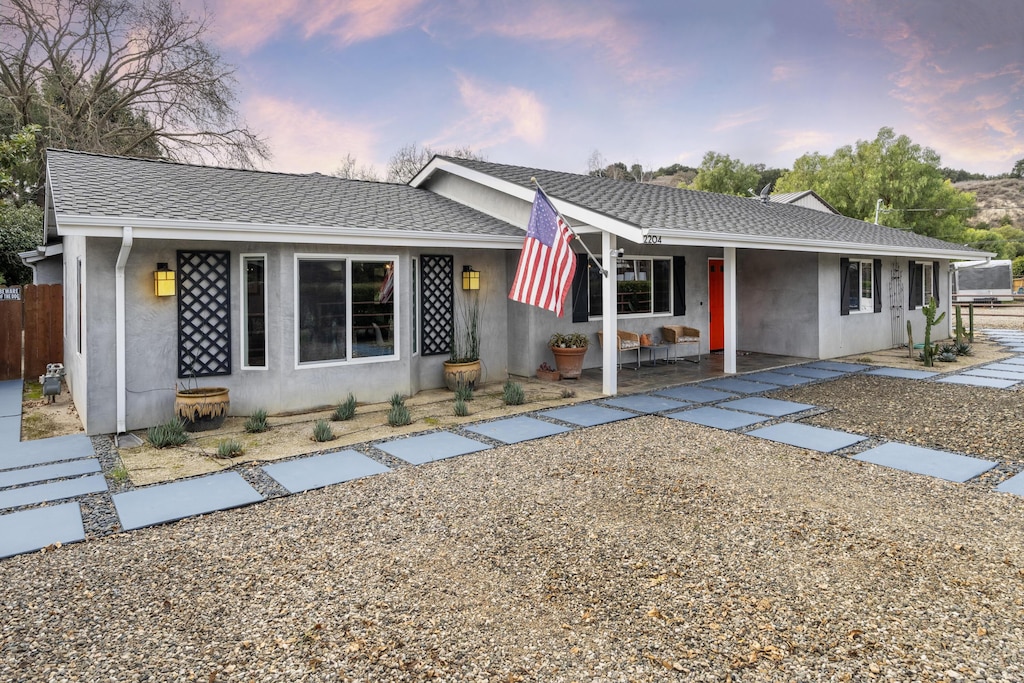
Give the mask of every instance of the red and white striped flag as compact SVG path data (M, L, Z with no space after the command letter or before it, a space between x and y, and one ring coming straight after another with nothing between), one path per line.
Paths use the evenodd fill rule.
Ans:
M509 294L510 299L555 312L559 316L563 316L563 303L571 285L576 265L576 259L570 245L574 235L545 195L539 188L536 193L524 243L512 288Z

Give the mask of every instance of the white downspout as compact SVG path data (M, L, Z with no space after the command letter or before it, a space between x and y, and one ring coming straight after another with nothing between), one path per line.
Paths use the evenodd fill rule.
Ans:
M116 361L116 426L117 434L126 433L126 347L125 277L124 271L133 243L133 235L131 226L124 226L123 230L122 243L118 256L115 268L115 309Z

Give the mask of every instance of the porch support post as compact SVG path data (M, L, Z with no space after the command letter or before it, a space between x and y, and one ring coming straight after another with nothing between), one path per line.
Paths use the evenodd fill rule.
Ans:
M736 374L737 337L736 292L736 247L724 247L724 254L724 373L731 374Z
M611 397L617 394L617 303L616 299L617 289L615 277L617 253L612 253L616 250L617 239L616 235L607 231L602 231L602 263L608 275L602 278L602 289L603 315L602 330L604 341L602 348L602 392Z
M115 350L116 394L115 398L116 412L116 429L118 435L126 432L126 322L125 289L125 267L132 248L133 240L133 234L132 227L126 225L123 229L122 243L115 266Z

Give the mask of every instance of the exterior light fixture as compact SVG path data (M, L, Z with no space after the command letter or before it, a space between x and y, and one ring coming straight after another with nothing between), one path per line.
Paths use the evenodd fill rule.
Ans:
M176 292L176 287L175 272L168 269L168 264L164 262L157 263L157 269L154 273L154 287L155 295L159 297L174 296Z
M480 272L472 269L472 266L466 265L463 266L462 279L462 286L463 290L479 290L480 286Z

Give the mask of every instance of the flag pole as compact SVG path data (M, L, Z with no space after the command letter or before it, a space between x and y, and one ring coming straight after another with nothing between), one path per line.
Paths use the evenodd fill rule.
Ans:
M562 221L573 235L574 238L579 242L599 271L603 276L608 277L608 270L604 268L602 263L594 255L572 227L568 220L561 214L551 201L550 198L540 185L535 177L531 177L531 181L536 185L538 191L545 196L551 206L555 211L557 215Z

